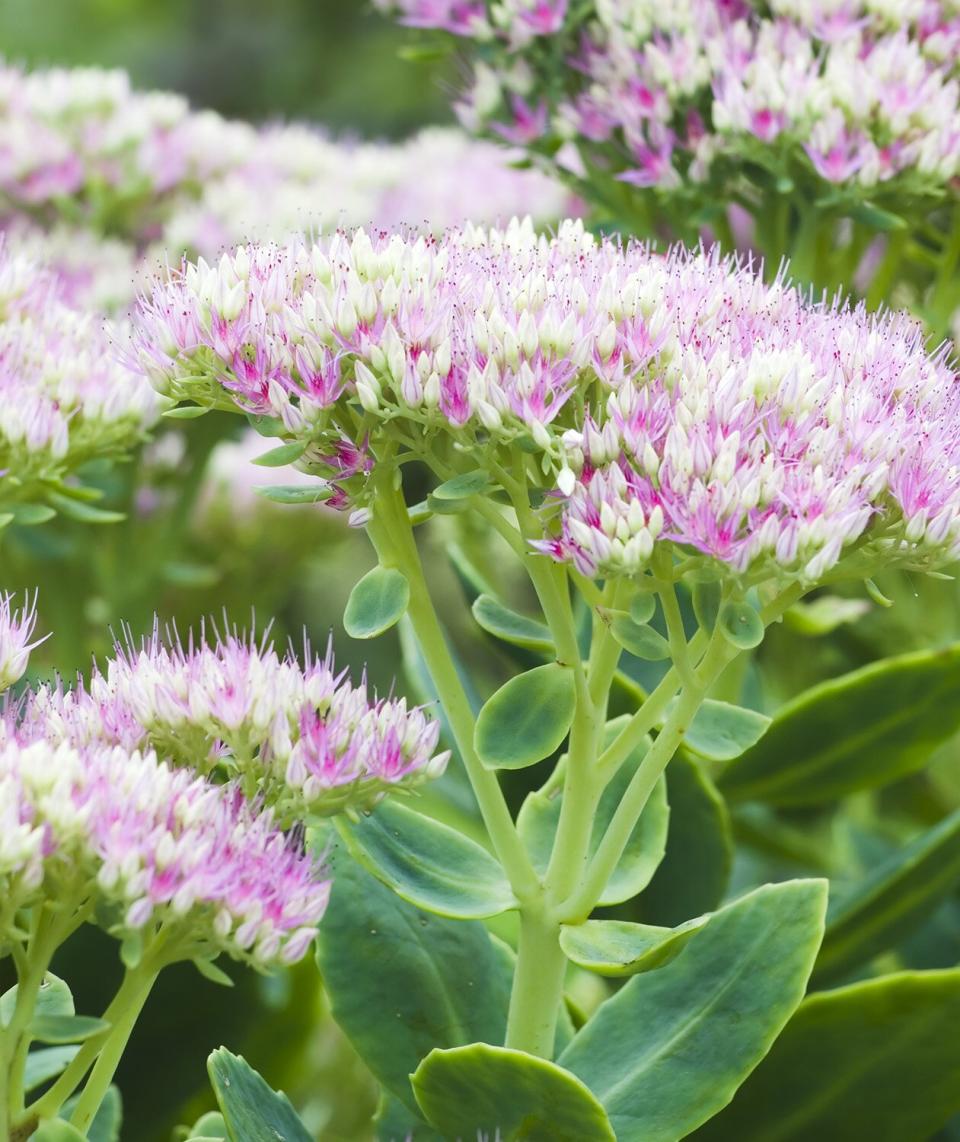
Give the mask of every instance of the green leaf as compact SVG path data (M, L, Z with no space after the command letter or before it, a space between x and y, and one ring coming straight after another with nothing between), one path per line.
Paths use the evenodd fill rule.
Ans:
M189 1128L189 1135L186 1142L228 1142L228 1135L225 1120L220 1112L208 1112L195 1122L193 1126Z
M714 761L729 761L737 757L762 738L771 722L770 718L756 711L721 701L706 699L695 715L684 736L684 745L691 751L701 757Z
M613 615L610 624L610 631L619 645L636 657L650 661L658 661L670 657L670 647L666 639L651 627L637 623L628 615Z
M43 1121L30 1137L30 1142L86 1142L85 1136L71 1124L58 1118Z
M357 582L350 594L344 614L344 627L350 636L357 639L366 639L376 637L395 625L406 611L409 601L409 585L404 575L398 569L379 566L372 569Z
M768 1054L729 1107L693 1136L699 1142L742 1142L748 1138L769 1142L851 1142L925 1142L960 1109L960 1034L960 969L940 971L899 973L812 996L804 1001Z
M799 602L785 611L784 620L786 625L802 634L810 636L820 636L831 632L842 625L855 622L871 609L871 605L866 599L846 598L830 595L822 595L808 602Z
M516 901L501 866L485 849L453 828L394 801L386 800L370 813L362 814L354 824L341 817L336 823L355 859L407 901L439 915L467 919L478 919L497 915L516 907Z
M854 202L849 211L851 218L881 232L902 231L908 227L908 222L900 215L888 210L881 208L866 200Z
M126 518L124 513L97 507L91 504L54 491L48 491L46 500L64 516L84 523L103 524L119 522Z
M60 1074L78 1053L80 1046L70 1045L37 1049L29 1053L26 1060L24 1076L24 1092L28 1093L37 1087Z
M286 485L258 486L254 488L256 494L272 502L291 505L310 504L324 501L330 498L332 491L330 485L318 480L317 486L301 485Z
M676 928L666 928L622 921L592 920L580 925L562 927L560 944L568 958L579 967L608 977L623 977L654 969L673 959L692 935L706 924L711 917L705 916L690 920Z
M275 438L283 435L289 430L280 418L274 417L257 415L248 413L245 418L249 424L259 435L269 438Z
M472 613L477 623L483 630L497 638L508 643L544 652L554 656L556 652L554 641L548 627L542 623L510 610L490 595L481 594L475 600L472 606Z
M194 965L199 973L207 979L220 986L229 987L234 987L234 980L210 958L198 957L193 960Z
M580 1077L604 1104L619 1142L675 1142L721 1110L769 1048L801 1000L823 930L827 885L822 881L794 881L760 888L716 914L702 930L693 935L678 956L660 969L636 975L598 1010L559 1058L559 1063Z
M726 804L701 765L682 750L672 760L666 770L666 793L670 814L666 853L641 899L642 917L648 923L671 926L716 908L725 895L733 859L733 837Z
M213 1052L208 1058L208 1072L232 1142L250 1142L269 1139L278 1142L312 1142L312 1136L306 1129L283 1092L274 1092L257 1072L242 1058L221 1047Z
M379 1105L374 1120L376 1142L442 1142L441 1136L421 1118L419 1114L414 1114L398 1099L388 1092L382 1091Z
M620 862L610 879L599 901L601 905L613 905L632 898L650 882L664 854L669 820L665 781L661 778L656 784L632 833ZM541 875L546 871L559 821L562 802L562 790L548 787L527 795L518 815L517 825L535 867ZM648 740L629 755L603 792L595 815L590 845L590 856L595 853L620 802L649 745ZM605 745L613 740L629 720L628 714L607 724L605 728Z
M644 625L650 622L656 612L656 596L650 592L642 592L634 596L629 605L629 615L633 622L639 625Z
M50 972L46 972L38 990L34 1008L34 1017L47 1016L72 1016L75 1012L74 1000L67 982ZM18 988L14 986L0 996L0 1024L8 1025L13 1015L16 1003Z
M813 977L817 983L842 975L851 968L894 946L911 933L919 922L931 913L960 880L960 809L924 833L880 863L863 881L844 892L831 896L826 931Z
M700 627L711 633L716 625L719 615L722 598L722 587L719 581L695 582L692 591L692 600L694 613Z
M520 1051L479 1043L448 1050L433 1050L418 1067L411 1079L418 1103L429 1121L447 1138L473 1139L483 1134L496 1135L505 1142L617 1142L602 1105L581 1081L555 1064Z
M729 643L741 650L753 649L763 641L765 630L763 622L757 610L746 602L728 602L721 607L717 621L721 632Z
M82 1042L109 1030L110 1024L103 1020L95 1017L72 1015L36 1014L28 1027L32 1040L51 1044L72 1043Z
M252 463L266 467L279 467L291 464L300 458L306 450L306 445L302 442L291 442L273 448L253 459Z
M431 498L442 501L456 501L465 499L488 489L490 483L488 473L480 468L457 476L441 484L432 491Z
M414 1114L419 1114L408 1077L432 1047L448 1048L478 1041L503 1042L511 981L506 960L480 921L453 921L420 911L404 901L335 847L330 855L334 875L330 903L318 931L317 958L336 1021L379 1082L402 1101Z
M563 743L573 719L576 699L574 672L570 667L554 662L530 670L514 677L498 689L481 709L476 722L474 744L481 761L489 768L521 769L549 757Z
M44 523L55 517L57 513L53 508L45 504L27 503L12 504L13 521L22 526L32 526Z
M719 779L720 789L732 800L761 800L775 806L799 806L827 803L860 789L881 786L923 766L933 749L960 729L960 643L946 649L916 653L884 660L814 687L780 709L763 738L728 766Z
M162 416L166 418L180 420L187 420L196 419L205 415L212 410L206 407L194 405L182 405L163 411Z
M89 1142L119 1142L122 1122L122 1101L119 1089L112 1084L108 1089L93 1119L88 1128L85 1136ZM60 1112L62 1118L69 1120L80 1096L76 1095L65 1103Z

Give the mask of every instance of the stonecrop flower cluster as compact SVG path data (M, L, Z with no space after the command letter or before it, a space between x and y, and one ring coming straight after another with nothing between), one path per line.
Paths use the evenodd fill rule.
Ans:
M370 701L365 684L355 687L334 671L332 658L307 655L307 666L236 634L181 645L175 638L164 642L157 630L139 645L120 646L103 671L95 668L88 686L41 685L8 702L0 736L0 949L9 937L17 912L49 897L94 917L120 939L159 929L177 958L211 957L221 952L260 964L297 961L307 949L326 905L331 884L319 856L305 853L303 824L319 814L369 806L389 791L409 787L443 771L448 754L435 752L440 726L400 700ZM4 686L22 676L33 641L35 603L14 612L10 596L0 601L0 667Z
M439 724L401 699L370 699L365 680L356 686L334 668L331 652L320 658L306 649L302 667L291 651L282 657L266 642L230 633L207 640L164 638L158 628L147 640L119 645L103 669L95 667L88 684L39 686L9 710L7 732L20 741L41 740L84 748L96 745L117 745L129 751L150 749L174 763L210 775L235 779L248 797L270 806L285 827L307 818L370 805L392 789L406 789L443 772L449 753L437 751Z
M960 108L960 23L953 0L922 0L894 5L878 0L777 0L767 5L748 0L688 0L662 5L649 0L599 0L583 5L561 0L512 0L492 4L446 0L376 0L413 27L438 29L477 41L474 83L460 105L461 118L473 129L481 125L513 143L555 146L575 139L587 158L631 184L671 190L683 184L702 182L753 162L784 179L815 173L829 185L870 188L896 180L914 191L935 193L948 186L960 170L960 138L955 128Z
M145 252L149 265L170 253L212 256L244 239L284 239L294 232L316 231L338 224L412 225L441 230L471 218L493 222L528 211L540 222L554 221L575 209L570 194L543 173L511 167L516 158L487 143L471 141L459 131L434 128L398 144L336 140L315 127L290 124L259 127L190 108L183 96L134 90L126 73L92 68L25 71L9 64L0 66L0 226L20 233L28 224L51 232L50 260L63 265L67 284L114 304L124 282L130 299L134 274L122 264ZM22 237L35 247L40 241L27 232ZM98 259L91 234L101 243Z
M860 570L874 559L925 567L960 554L960 393L944 353L927 355L919 327L909 319L808 301L781 277L767 285L747 266L704 253L659 255L638 244L595 239L578 223L565 223L553 239L517 222L504 231L468 227L436 241L398 234L339 233L314 244L242 247L216 264L186 264L142 303L135 344L141 366L165 395L272 419L272 431L303 447L298 465L330 480L333 501L363 521L375 505L372 472L398 455L427 460L442 479L471 467L508 472L519 447L530 457L525 477L544 489L539 546L591 576L644 570L658 541L711 558L750 582L771 574L810 583L829 573L843 556Z
M160 924L173 948L181 940L180 956L227 954L257 963L294 962L306 952L325 909L330 886L315 859L302 851L302 840L275 827L270 813L256 810L233 784L223 786L158 760L155 755L102 744L80 748L41 740L25 743L12 738L0 745L0 913L7 924L16 911L53 897L65 908L95 903L111 932L122 939ZM0 946L6 933L0 924Z
M17 505L47 498L48 492L59 488L64 477L92 458L118 456L136 444L159 415L160 403L147 383L118 360L114 334L101 319L73 308L65 301L58 276L0 246L0 498L3 511L17 510Z

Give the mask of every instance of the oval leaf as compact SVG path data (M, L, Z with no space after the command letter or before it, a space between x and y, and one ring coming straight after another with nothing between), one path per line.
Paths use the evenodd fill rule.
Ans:
M573 719L575 708L575 682L573 669L558 663L549 663L514 677L496 691L481 709L476 722L474 744L481 761L489 768L523 768L547 758L559 748L566 736Z
M765 1142L851 1142L857 1138L876 1142L925 1142L960 1109L960 1036L956 1033L960 1012L960 969L942 971L897 973L846 988L815 994L804 1001L755 1073L745 1083L732 1104L693 1136L699 1142L741 1142L746 1139L761 1139Z
M602 1105L579 1079L555 1064L520 1051L479 1043L450 1050L433 1050L418 1067L411 1081L419 1104L428 1121L446 1137L469 1139L495 1135L504 1142L617 1142Z
M692 602L695 616L700 627L711 633L716 625L720 610L722 598L722 587L719 581L712 581L695 583L692 590Z
M80 1047L75 1045L44 1048L32 1051L27 1056L24 1074L24 1092L28 1093L37 1087L60 1074L78 1053Z
M853 967L892 947L911 933L919 922L932 912L960 881L960 809L938 824L926 831L881 863L864 880L847 891L831 897L824 939L813 977L817 983L840 976Z
M500 865L484 848L450 827L396 802L384 801L374 812L362 815L353 825L342 818L337 824L353 856L370 872L392 888L403 899L436 914L458 918L475 919L497 915L517 906L512 891Z
M110 1024L103 1020L95 1017L74 1015L41 1014L36 1015L29 1025L31 1039L41 1042L52 1044L78 1043L110 1030Z
M917 653L887 659L812 688L780 709L762 739L728 766L719 779L720 789L732 800L761 800L778 807L823 804L861 789L883 785L923 766L933 749L960 729L960 643L943 650Z
M306 1129L284 1093L273 1091L263 1079L242 1057L234 1055L223 1047L211 1053L208 1060L208 1071L217 1100L223 1115L231 1142L250 1142L254 1139L270 1139L279 1142L312 1142L312 1136Z
M684 745L695 754L713 761L729 761L737 757L762 738L771 722L770 718L756 711L721 701L706 699L694 716L684 736Z
M615 640L626 650L635 657L649 661L658 661L670 657L670 647L666 639L651 627L639 624L627 615L615 615L610 622L610 630Z
M622 921L591 920L581 925L562 927L560 942L566 956L579 967L609 977L629 976L659 967L676 956L692 934L700 929L710 918L705 916L691 920L676 928L665 928Z
M482 594L475 599L472 608L473 616L480 627L488 633L501 640L511 644L555 655L555 645L549 629L545 624L511 610L490 595Z
M50 972L46 972L38 991L34 1007L34 1016L72 1016L75 1012L74 1000L67 982ZM0 1024L8 1025L15 1009L18 988L14 986L0 996Z
M633 622L640 625L648 624L656 612L656 596L650 592L642 592L633 597L629 605L629 615Z
M718 617L718 624L723 637L734 646L742 650L753 649L763 641L765 630L763 622L758 612L746 602L728 602L721 607Z
M327 484L318 481L317 486L289 485L257 486L254 490L261 497L276 503L297 505L317 503L330 498L332 494L332 488Z
M454 921L420 911L394 894L335 846L330 855L334 875L330 903L318 931L317 958L336 1021L379 1082L419 1116L408 1077L432 1048L459 1046L479 1040L500 1042L505 1032L512 972L481 921Z
M489 485L489 477L486 471L478 469L473 471L459 475L441 484L432 491L431 496L435 499L443 501L455 501L468 498L487 489Z
M603 906L621 903L637 895L651 880L664 854L669 820L665 781L662 777L656 784L632 833L620 862L610 879L599 901ZM525 800L518 815L517 825L535 868L542 874L546 872L559 822L562 803L562 790L547 788L530 793ZM649 745L648 741L629 755L603 792L595 816L589 851L591 856L595 853L620 802ZM630 718L626 715L608 723L605 729L605 745L613 740Z
M257 465L267 467L279 467L288 465L296 461L305 453L306 445L302 442L294 442L280 445L256 457L252 462Z
M665 855L640 900L642 918L649 924L673 926L716 908L726 892L733 860L733 840L729 814L725 803L701 765L682 750L672 760L666 770L666 796L671 809Z
M655 971L638 974L602 1005L559 1058L559 1063L580 1077L601 1100L620 1142L676 1142L725 1106L746 1077L761 1060L801 1000L823 930L827 885L822 881L795 881L760 888L713 916L672 962ZM642 1049L637 1050L637 1033L643 1027Z
M376 637L395 625L406 611L409 601L409 585L404 575L397 569L378 566L362 577L356 584L351 592L344 612L344 627L350 636L357 639L366 639Z

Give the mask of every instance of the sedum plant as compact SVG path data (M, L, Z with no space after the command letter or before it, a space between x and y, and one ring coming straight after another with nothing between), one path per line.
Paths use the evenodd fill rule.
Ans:
M325 848L305 842L305 823L352 806L354 811L443 770L447 755L435 751L439 727L400 701L374 701L334 670L331 655L300 664L237 634L165 645L156 633L138 648L125 647L85 685L30 688L6 706L0 745L0 962L17 980L0 998L0 1130L5 1138L45 1141L117 1135L119 1098L110 1082L159 973L186 960L215 983L233 982L214 962L221 954L264 971L291 965L306 955L327 906L331 881ZM88 923L116 939L124 977L102 1018L77 1014L69 985L50 970L55 956ZM0 600L0 680L5 688L20 680L26 668L36 619L32 603L17 611L8 596Z
M834 289L860 288L874 305L891 299L912 306L942 338L957 307L956 134L960 43L952 0L894 5L863 0L846 3L688 0L664 6L644 0L460 2L376 0L406 24L443 33L449 47L464 50L473 64L473 79L457 105L464 125L526 148L531 155L566 173L602 221L620 231L695 240L704 227L727 247L745 245L765 255L771 274L788 255L796 278Z
M138 315L135 353L146 376L196 417L213 408L242 412L273 443L261 465L295 464L318 482L267 490L278 501L325 500L370 534L379 565L355 584L343 620L350 635L373 639L402 620L438 701L483 823L479 838L393 798L322 825L337 878L318 956L336 1016L386 1091L379 1128L388 1137L674 1140L720 1113L798 1010L824 934L825 882L814 878L764 885L717 910L665 929L596 915L645 892L663 860L668 824L698 828L668 777L680 767L710 800L711 778L687 751L726 761L761 747L768 719L712 697L736 662L813 589L899 567L926 574L955 559L960 541L957 393L944 353L929 355L913 320L808 300L781 275L765 284L749 266L708 253L668 253L596 238L569 222L551 239L526 226L452 231L440 240L383 232L237 249L212 266L200 260L160 281ZM527 661L478 706L439 617L417 535L432 515L469 519L527 578L537 613L522 615L488 593L473 602L475 623ZM629 981L588 1015L564 996L571 965ZM532 789L515 815L504 792L503 775L530 769ZM506 923L517 952L495 940L481 922ZM628 662L648 664L643 688L623 676ZM237 1107L218 1085L227 1136Z

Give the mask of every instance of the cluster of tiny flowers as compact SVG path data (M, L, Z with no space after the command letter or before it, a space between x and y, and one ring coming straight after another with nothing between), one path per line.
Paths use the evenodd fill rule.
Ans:
M340 224L409 224L439 231L470 218L491 223L527 211L541 221L552 221L574 210L570 195L543 173L512 168L510 155L451 130L429 130L400 145L338 141L311 127L294 125L258 127L191 110L182 96L134 91L125 72L90 69L59 69L28 71L0 64L0 222L18 223L26 218L50 228L67 219L92 231L119 234L154 253L170 251L210 255L243 239L285 239L290 233ZM63 262L87 274L81 251L64 253Z
M138 442L159 413L159 401L146 383L117 360L112 331L101 320L73 309L63 298L59 278L26 258L0 249L0 500L11 503L31 498L39 481L57 481L91 457L122 453Z
M227 954L259 964L297 961L307 950L326 906L330 887L316 861L302 851L302 838L276 829L270 812L257 812L234 785L220 785L157 760L155 755L107 745L82 747L9 737L0 747L0 893L4 917L51 895L60 902L95 903L94 915L121 939L162 924L173 948L180 942L183 956Z
M6 690L22 678L26 670L31 652L43 639L31 641L36 625L36 596L31 599L27 597L22 608L18 610L14 609L13 595L5 594L0 597L0 691Z
M460 105L464 121L473 128L481 125L517 144L576 140L593 159L629 183L668 189L704 180L731 158L752 160L789 178L796 160L829 183L868 188L907 175L914 187L931 190L948 185L960 170L960 85L960 17L953 0L777 0L766 6L747 0L678 0L667 5L650 0L603 0L571 5L565 0L515 0L493 4L395 0L378 0L380 8L397 12L408 25L436 28L476 40L478 61L473 86Z
M284 127L264 130L254 156L246 163L206 183L198 200L182 202L165 224L159 244L166 250L210 257L243 241L285 241L295 233L319 233L339 226L376 225L388 228L406 225L436 233L469 221L491 224L528 213L540 224L553 222L575 211L576 203L558 182L535 170L514 169L511 165L518 157L493 144L472 139L454 129L428 129L402 143L340 142L309 128Z
M401 699L371 700L365 682L356 687L334 669L330 652L323 659L306 652L303 667L291 652L281 657L270 646L233 634L183 645L176 637L164 639L158 631L138 645L119 646L103 670L95 669L88 685L40 687L10 710L8 731L22 740L65 741L78 746L107 742L129 750L150 748L179 765L235 778L248 797L263 799L285 825L315 815L368 806L394 788L408 788L443 772L449 754L437 752L439 724Z
M749 267L704 254L655 255L643 246L595 239L578 223L565 223L551 239L518 222L505 231L468 228L435 241L401 234L338 233L320 242L241 248L212 267L201 260L160 283L136 320L140 364L165 394L275 418L305 450L297 464L335 483L338 504L363 512L374 503L368 474L381 449L411 443L429 455L437 436L452 438L462 462L485 468L495 456L509 467L520 446L544 476L543 549L590 575L639 572L660 540L709 556L741 575L778 574L811 582L827 574L844 553L923 566L960 554L960 390L943 354L928 356L919 327L907 319L808 301L781 278L768 285Z
M130 226L130 212L136 215L135 229L141 237L157 219L160 204L189 185L197 186L224 169L241 161L256 143L257 133L251 125L227 122L214 113L193 113L183 97L165 92L137 93L123 71L88 68L27 71L7 63L0 67L0 196L9 210L22 210L42 218L58 212L65 200L92 225L108 228Z
M127 312L157 265L156 259L145 260L132 243L122 239L103 235L91 229L58 222L49 227L42 227L22 216L14 215L7 219L3 228L3 244L11 254L42 267L44 274L56 277L58 297L69 307L79 312L100 314L114 318Z

